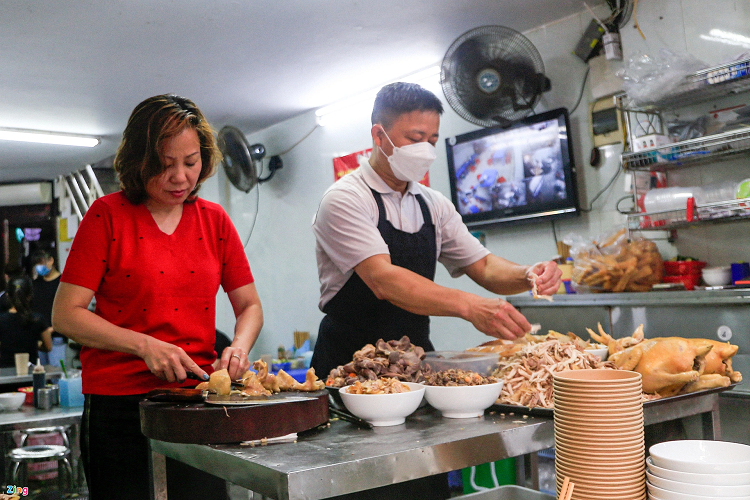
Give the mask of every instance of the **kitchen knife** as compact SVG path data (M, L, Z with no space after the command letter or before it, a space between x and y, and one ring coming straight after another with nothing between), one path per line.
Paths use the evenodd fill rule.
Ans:
M290 402L314 400L315 398L304 396L294 395L282 393L274 394L270 396L244 396L240 394L220 395L208 392L204 399L207 404L226 405L262 405L281 404Z

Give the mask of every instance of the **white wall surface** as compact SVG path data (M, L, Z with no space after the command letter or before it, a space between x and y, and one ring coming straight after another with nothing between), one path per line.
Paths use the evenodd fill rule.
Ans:
M332 158L370 147L370 105L356 106L331 116L328 125L316 128L309 137L283 156L284 168L271 180L245 195L229 185L222 171L207 182L201 195L210 200L219 202L226 208L244 241L248 236L258 202L257 222L246 249L264 308L265 325L250 358L255 359L264 353L274 353L279 344L292 345L294 330L308 331L315 337L322 314L318 309L319 289L314 250L315 244L310 225L321 195L334 180ZM631 22L622 31L625 58L637 51L653 52L662 47L690 51L709 64L721 62L740 51L736 48L701 39L699 35L715 27L749 35L750 1L662 0L639 2L638 19L647 39L643 41ZM537 112L558 107L572 108L577 98L587 65L571 53L592 16L586 11L525 33L541 53L552 88L537 107ZM588 108L596 78L592 71L579 108L570 116L581 203L585 207L618 170L621 145L605 147L607 160L597 169L587 164L592 143L589 131ZM737 260L748 246L746 226L740 223L681 231L676 247L662 241L658 242L666 259L678 252L708 259L713 265ZM529 264L550 258L556 254L552 225L549 221L517 226L498 226L485 229L487 247L494 253L515 262ZM624 195L622 177L595 203L593 212L554 223L559 238L573 231L593 238L626 220L615 210L615 202ZM247 137L250 143L263 142L270 157L287 149L316 127L313 111ZM456 318L432 318L432 339L437 349L462 349L489 340L469 324ZM430 171L431 186L450 197L445 147L442 139L479 128L457 116L444 100L446 110L441 122L441 139L438 144L438 158ZM466 278L452 279L440 265L435 282L488 296L492 296ZM234 325L233 314L224 294L219 295L217 327L231 335ZM377 88L384 82L373 74L364 88ZM438 82L421 82L443 99ZM745 231L740 244L732 243L739 230ZM487 24L504 24L503 19L487 19ZM424 61L426 67L440 61Z

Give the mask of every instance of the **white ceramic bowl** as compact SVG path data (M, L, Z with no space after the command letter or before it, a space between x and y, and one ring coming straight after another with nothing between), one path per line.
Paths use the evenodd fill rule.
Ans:
M732 486L697 485L667 479L659 477L648 471L646 473L648 481L652 484L669 491L702 496L731 497L739 497L750 498L750 484L744 485Z
M689 484L700 485L729 486L740 486L745 485L750 486L750 473L726 474L699 473L681 472L663 468L655 465L649 456L646 461L649 471L653 474L662 478Z
M419 406L425 393L425 386L416 383L404 382L411 390L408 392L393 394L348 394L351 385L340 389L339 393L346 408L354 415L365 420L374 426L390 426L404 423L406 417L415 411Z
M493 405L498 398L503 386L503 380L496 383L470 386L425 386L425 398L430 405L441 411L443 417L452 418L474 418L483 415L485 409Z
M606 361L606 360L608 356L608 347L604 346L606 347L601 348L597 347L586 348L585 351L590 353L596 356L601 360L599 361Z
M16 392L10 392L6 393L0 393L0 411L8 411L15 410L19 409L24 402L26 397L26 393Z
M746 500L749 498L745 496L739 497L730 497L708 496L697 494L696 495L670 491L659 487L646 480L646 484L650 498L656 498L660 500L725 500L728 498L732 498L735 500Z
M726 474L750 473L750 446L742 444L722 441L698 440L676 440L657 444L650 447L649 454L654 465L658 467L675 471L705 474L709 473Z
M731 284L731 268L728 266L723 266L721 267L717 267L705 268L701 271L703 280L707 285L714 286L719 286Z

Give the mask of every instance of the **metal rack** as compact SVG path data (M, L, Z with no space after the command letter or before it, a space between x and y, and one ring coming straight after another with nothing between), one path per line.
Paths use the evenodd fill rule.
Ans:
M750 198L696 205L694 198L690 198L685 209L664 211L642 212L628 215L628 229L646 231L653 230L670 230L688 226L693 224L711 222L727 222L750 218Z
M646 117L646 123L654 129L643 133L665 134L660 111L672 108L681 108L744 92L750 92L750 58L705 69L688 76L674 92L647 103L639 103L638 107L627 105L627 97L623 96L620 101L629 129L631 144L634 144L636 129ZM637 151L624 152L621 156L623 169L639 172L666 172L673 169L729 160L737 156L750 154L750 127L748 127ZM685 209L654 212L639 212L628 215L628 230L672 230L700 223L737 221L750 218L750 199L731 200L697 205L694 198L690 198ZM633 192L636 199L639 193Z
M636 152L623 153L621 157L623 168L633 170L664 170L730 159L733 156L750 152L750 128L742 129L671 144L664 146Z

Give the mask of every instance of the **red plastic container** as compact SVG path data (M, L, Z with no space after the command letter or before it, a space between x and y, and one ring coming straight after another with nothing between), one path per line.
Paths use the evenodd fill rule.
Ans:
M25 393L26 397L24 403L26 405L33 405L33 389L32 385L27 387L22 387L17 389L18 392L21 392Z
M684 283L686 290L693 290L700 282L701 278L701 274L685 274L687 275L673 276L664 276L661 282L668 283Z
M668 276L679 276L697 274L700 279L701 270L708 264L704 261L664 261L665 274Z

